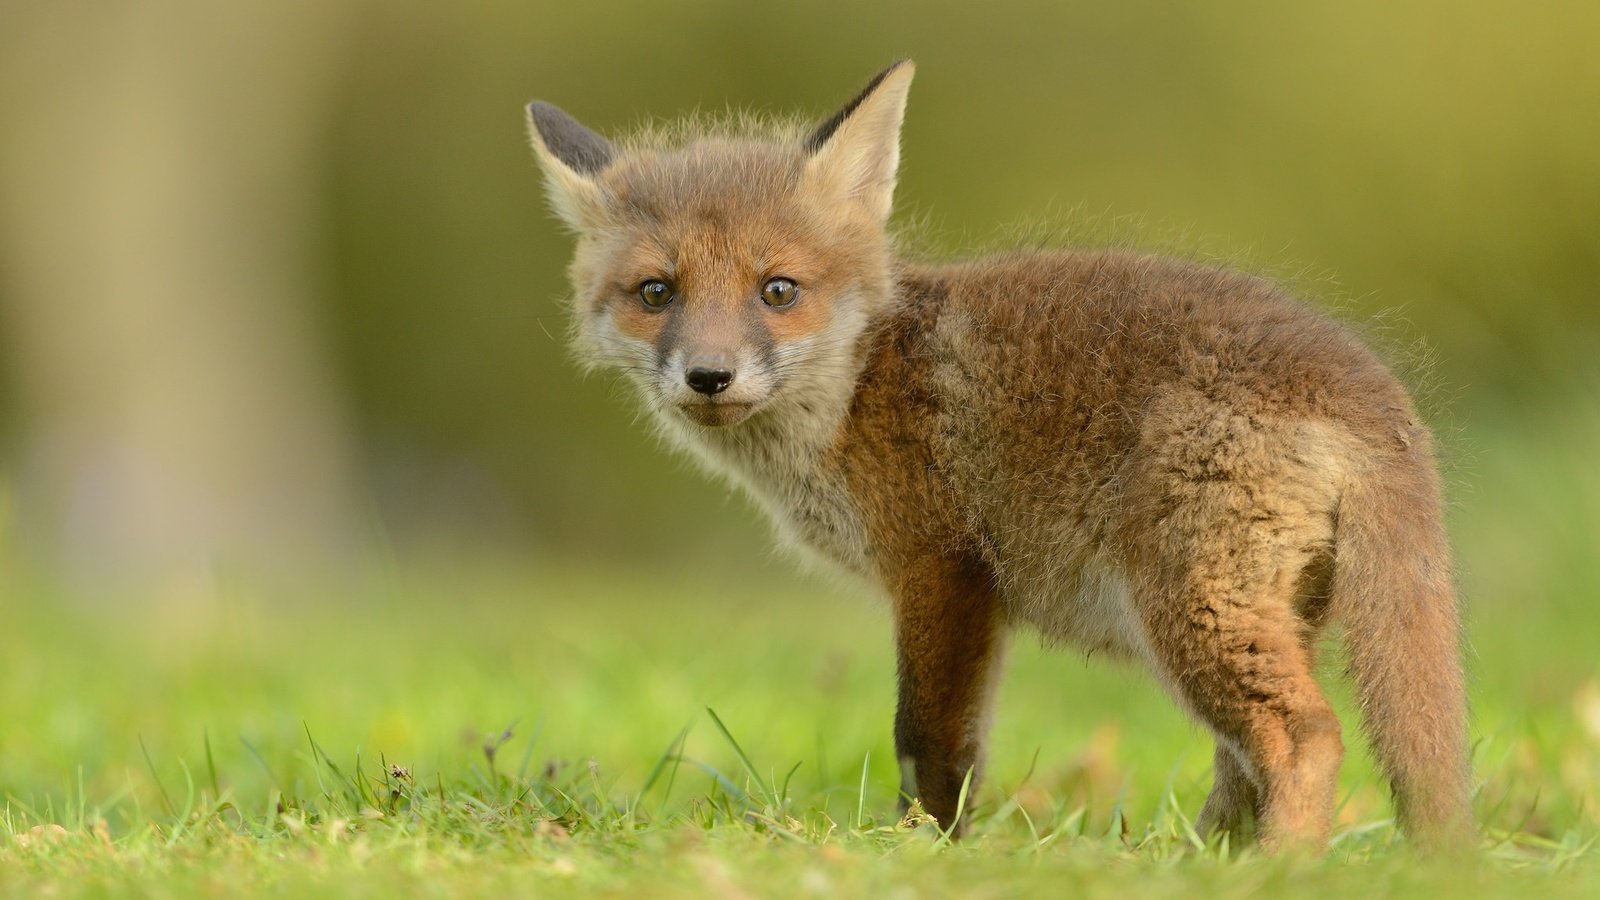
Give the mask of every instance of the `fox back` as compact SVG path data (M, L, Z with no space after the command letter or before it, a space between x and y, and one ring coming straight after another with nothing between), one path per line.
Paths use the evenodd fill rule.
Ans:
M1013 629L1139 661L1216 737L1215 783L1199 822L1208 831L1255 828L1267 847L1326 845L1342 745L1340 724L1311 674L1319 633L1341 620L1368 731L1393 785L1405 827L1428 843L1460 845L1468 827L1465 717L1455 601L1430 438L1403 388L1353 335L1269 282L1243 273L1122 251L1025 251L936 266L898 259L887 231L911 64L889 67L839 112L812 129L731 130L615 145L546 103L530 106L531 132L555 209L579 235L573 265L576 347L584 361L625 371L666 436L759 497L777 522L782 543L801 545L877 584L894 608L900 692L895 728L904 795L953 829L962 782L977 777L1006 635Z

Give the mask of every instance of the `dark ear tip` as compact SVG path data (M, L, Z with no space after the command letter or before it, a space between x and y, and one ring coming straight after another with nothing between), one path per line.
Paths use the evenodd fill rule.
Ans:
M527 105L526 110L536 140L544 145L545 149L566 165L583 174L593 174L601 170L610 162L614 151L609 142L583 125L563 110L553 104L535 99Z
M821 148L840 126L882 83L886 78L897 70L909 66L914 68L914 64L910 58L900 58L876 74L856 96L830 118L822 123L809 134L803 143L806 153L815 153Z

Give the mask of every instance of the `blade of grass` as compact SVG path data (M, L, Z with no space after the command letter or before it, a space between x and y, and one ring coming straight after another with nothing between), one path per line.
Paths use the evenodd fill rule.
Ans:
M518 781L526 782L534 751L537 746L542 735L544 723L544 717L542 712L535 720L532 732L518 768Z
M669 763L675 767L680 757L683 745L692 726L691 723L684 726L658 759L646 779L643 785L635 795L635 804L641 803L643 799L667 769Z
M161 779L141 733L138 739L141 750L150 772L170 816L177 816L177 811Z
M863 827L865 798L870 760L870 751L864 755L858 793L858 799L854 829L858 831Z
M935 842L935 846L942 847L950 845L965 812L974 773L973 768L969 767L964 777L958 796L957 808L949 824L941 827L940 836Z
M774 789L760 775L753 763L726 726L711 707L707 707L707 711L717 728L732 747L747 775L765 795L765 799L769 805L775 807L779 805L776 801Z
M803 762L796 762L786 775L778 792L780 805L784 808L787 808L789 797L789 786L793 776L803 764Z
M275 788L282 792L282 785L259 751L247 740L241 736L240 741L246 748L249 753L260 765Z
M215 762L211 744L209 740L208 730L203 730L203 741L205 752L208 775L213 797L220 797L221 795Z

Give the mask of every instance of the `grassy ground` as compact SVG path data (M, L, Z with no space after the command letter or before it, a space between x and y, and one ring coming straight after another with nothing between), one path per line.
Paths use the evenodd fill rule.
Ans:
M308 593L235 589L158 598L153 605L89 606L33 583L0 585L0 894L138 892L166 897L263 891L288 895L523 892L734 896L856 893L1010 895L1024 890L1149 897L1294 889L1298 895L1600 895L1600 668L1594 649L1600 614L1590 556L1600 525L1600 480L1588 469L1600 428L1570 422L1464 449L1456 530L1471 607L1478 809L1484 828L1482 862L1441 867L1415 861L1395 846L1388 803L1357 739L1343 774L1336 843L1328 861L1266 860L1246 849L1199 845L1187 826L1208 786L1209 744L1143 675L1021 639L1002 695L989 781L972 799L973 839L949 846L932 826L895 821L891 741L892 675L887 622L871 602L786 577L760 582L712 571L637 578L566 565L462 577L389 572L358 586Z

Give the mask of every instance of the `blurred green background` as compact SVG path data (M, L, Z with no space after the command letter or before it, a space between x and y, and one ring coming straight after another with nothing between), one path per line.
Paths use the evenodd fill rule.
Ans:
M1470 638L1481 818L1490 826L1558 837L1600 809L1600 128L1600 2L1582 2L646 3L241 2L0 0L0 621L1 794L55 803L129 795L157 810L156 779L178 784L213 756L242 803L271 812L272 785L309 795L317 762L295 757L308 731L343 759L363 747L456 781L475 764L483 736L516 719L536 758L600 759L623 791L635 789L684 723L712 704L764 765L806 759L805 789L848 806L868 754L872 808L892 809L892 660L882 611L772 558L768 528L745 501L653 444L627 391L609 377L580 378L563 343L569 238L546 211L521 112L529 98L549 99L603 132L726 105L824 117L892 58L919 62L906 125L898 220L916 252L955 256L1016 238L1127 242L1272 272L1374 336L1418 391L1442 439ZM1192 813L1205 789L1207 743L1147 680L1020 641L996 725L993 783L1013 792L1038 761L1046 794L1089 803L1102 826L1122 804L1148 820L1164 776ZM1341 828L1387 808L1368 767L1354 764ZM688 752L736 766L703 722ZM143 830L139 811L112 825Z
M172 579L233 564L270 570L380 553L399 559L557 560L582 566L768 571L766 528L745 504L653 446L627 394L608 378L579 378L564 347L567 237L547 213L523 133L522 104L548 98L604 132L725 105L824 116L890 59L909 55L920 63L907 123L899 207L920 251L953 255L1001 242L1019 225L1227 259L1283 275L1374 333L1427 395L1462 511L1505 491L1505 516L1468 521L1466 568L1489 573L1483 602L1503 602L1501 571L1594 549L1600 329L1600 5L1592 2L1086 3L377 3L63 3L4 0L0 22L0 337L7 543L22 557L84 577Z

